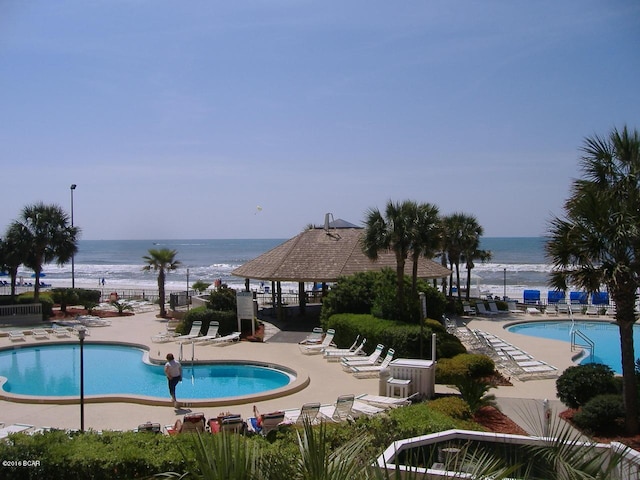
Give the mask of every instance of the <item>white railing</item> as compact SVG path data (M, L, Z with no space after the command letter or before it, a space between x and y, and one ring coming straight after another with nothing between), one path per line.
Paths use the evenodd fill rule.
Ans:
M39 304L24 304L8 305L0 306L0 317L17 316L42 316L42 305L38 303Z

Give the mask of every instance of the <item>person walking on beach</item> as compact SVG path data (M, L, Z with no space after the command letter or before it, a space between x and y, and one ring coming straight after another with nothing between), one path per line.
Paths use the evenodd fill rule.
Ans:
M178 403L176 399L176 387L179 382L182 381L182 368L181 363L174 359L173 353L168 353L166 357L167 361L164 368L165 373L166 377L167 375L169 392L173 401L174 407L176 408L178 407Z

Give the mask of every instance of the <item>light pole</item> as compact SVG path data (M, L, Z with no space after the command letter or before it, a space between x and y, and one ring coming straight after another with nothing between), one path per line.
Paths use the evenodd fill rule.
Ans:
M84 359L83 350L85 337L86 333L84 327L78 328L78 336L80 344L80 431L84 434Z
M73 202L73 197L74 189L75 191L77 185L75 184L71 184L70 188L71 196L71 227L75 226L74 225L74 216L73 211L74 213ZM75 288L75 282L74 261L74 254L72 254L71 264L72 282L72 288Z
M507 270L505 266L504 271L504 278L503 283L504 287L503 292L503 300L507 301L506 300L506 280Z

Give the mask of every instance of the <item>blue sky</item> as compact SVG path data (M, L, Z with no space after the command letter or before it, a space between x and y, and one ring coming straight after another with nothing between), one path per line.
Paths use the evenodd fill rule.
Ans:
M74 182L74 223L83 229L82 239L233 238L285 238L298 234L308 223L322 224L325 212L360 225L367 209L406 199L437 204L442 214L461 212L476 215L487 236L535 236L545 234L551 215L560 215L573 178L577 178L580 149L586 135L605 135L615 127L640 128L640 3L628 1L333 1L275 0L271 1L63 0L0 0L0 157L2 161L1 231L18 216L23 206L41 201L70 209L70 185Z

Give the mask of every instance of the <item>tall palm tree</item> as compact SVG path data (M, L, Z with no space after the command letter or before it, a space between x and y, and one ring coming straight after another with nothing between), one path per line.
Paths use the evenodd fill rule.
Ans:
M397 298L398 311L401 315L405 306L404 279L404 271L407 258L411 249L411 237L417 204L412 201L405 201L401 203L396 203L389 201L386 206L384 215L376 208L369 209L366 214L366 225L362 248L365 255L375 261L378 257L378 253L383 250L390 250L394 252L396 260Z
M460 263L464 251L468 250L470 241L468 227L468 216L463 213L453 213L443 218L443 249L449 261L449 266L452 271L452 276L455 272L458 298L461 299L460 282ZM449 297L452 293L453 281L449 281Z
M411 258L413 263L412 268L412 295L417 296L417 287L418 265L420 257L433 258L440 247L441 243L441 225L438 207L429 203L418 204L415 213L416 215L410 232L411 238Z
M166 314L165 303L165 285L166 271L175 270L181 263L174 258L177 254L177 250L165 249L149 249L148 255L143 256L143 258L147 264L143 268L144 271L149 271L151 270L158 271L158 280L157 278L159 294L160 316L165 318Z
M626 411L625 426L628 434L635 434L639 432L637 385L634 362L633 327L636 320L635 308L640 280L640 138L637 130L629 132L626 127L621 132L615 129L605 138L594 136L585 139L580 164L583 173L582 178L573 181L571 193L564 206L565 217L552 219L550 227L550 237L546 245L546 251L554 266L550 279L550 286L565 291L569 283L589 292L598 291L602 285L606 286L616 306L616 320L620 334L624 402Z
M11 295L12 301L15 299L17 272L25 257L29 247L24 241L20 234L20 226L15 222L8 227L4 238L0 243L0 266L3 271L7 271L10 277Z
M69 217L59 205L46 205L41 202L23 208L20 218L10 228L19 239L22 245L27 246L22 264L34 270L35 275L34 288L34 301L39 301L40 281L43 266L55 260L58 265L64 265L77 251L77 240L80 232L80 228L70 225Z
M463 226L465 233L462 238L462 247L461 258L465 261L467 273L466 284L466 300L468 301L470 297L471 277L471 270L475 267L474 260L479 260L483 262L490 260L492 256L490 251L479 249L480 239L484 232L482 227L474 216L470 215L465 215Z

